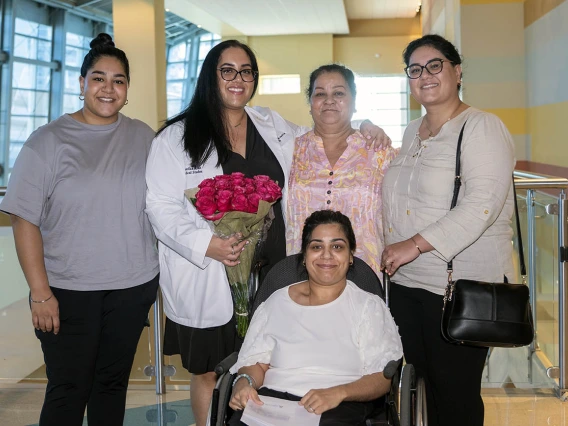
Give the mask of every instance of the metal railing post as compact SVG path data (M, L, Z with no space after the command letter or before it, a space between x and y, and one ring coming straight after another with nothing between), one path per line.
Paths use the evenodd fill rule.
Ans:
M154 305L154 333L155 355L155 366L156 388L156 394L160 395L165 393L165 377L163 373L164 358L162 344L162 313L163 309L162 304L162 295L161 290L158 290L156 301Z
M536 319L537 315L536 311L537 307L536 302L536 294L537 290L536 281L536 244L535 195L535 191L532 189L528 189L527 192L526 202L527 206L527 233L528 273L528 283L530 295L530 301L533 319L533 323L535 326L535 338L530 346L530 351L534 353L535 347L535 340L538 339L537 324Z
M568 339L567 312L568 306L567 293L568 265L566 249L568 246L568 204L566 198L566 194L563 188L558 199L558 219L558 235L559 251L558 255L559 259L558 279L559 291L559 371L559 383L558 396L565 401L568 397L567 393L568 379L568 358L567 347Z

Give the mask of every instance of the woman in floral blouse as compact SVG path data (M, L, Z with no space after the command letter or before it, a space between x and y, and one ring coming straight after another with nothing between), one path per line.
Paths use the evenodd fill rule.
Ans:
M304 221L312 212L323 209L337 210L348 216L352 222L358 244L355 255L365 261L378 273L380 269L380 259L384 244L383 240L381 182L390 162L396 155L397 151L391 147L381 149L377 151L367 149L365 140L361 133L351 127L351 119L355 110L356 88L353 72L340 64L323 65L311 73L308 94L314 126L313 130L296 139L289 184L287 212L287 254L299 253L301 246L301 231Z

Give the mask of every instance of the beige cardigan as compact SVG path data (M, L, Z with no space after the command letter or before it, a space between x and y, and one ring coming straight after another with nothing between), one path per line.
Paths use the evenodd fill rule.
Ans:
M515 164L513 139L505 126L496 116L471 107L444 125L438 135L421 142L416 135L423 118L412 121L407 127L399 156L392 162L383 182L383 212L385 241L387 245L405 240L419 232L435 249L400 267L391 280L404 286L424 289L442 295L447 282L446 262L453 258L454 279L465 278L489 281L502 281L504 275L514 282L512 258L512 237L511 218L514 210L512 184L512 174ZM459 132L467 119L461 150L461 169L462 185L456 207L450 212L454 181L456 148Z

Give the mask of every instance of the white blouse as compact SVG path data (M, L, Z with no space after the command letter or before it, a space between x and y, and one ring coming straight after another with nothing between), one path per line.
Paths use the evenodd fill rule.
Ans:
M258 308L253 317L236 364L230 369L233 374L242 367L262 363L270 365L265 377L263 387L302 396L312 389L320 389L354 382L363 376L383 371L388 362L402 358L402 346L397 327L387 307L381 298L364 291L348 280L347 286L341 295L331 303L318 306L302 306L293 301L289 295L289 286L275 292Z

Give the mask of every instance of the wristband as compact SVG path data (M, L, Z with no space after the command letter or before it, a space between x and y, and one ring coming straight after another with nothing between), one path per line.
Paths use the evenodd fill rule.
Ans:
M423 254L423 253L417 244L413 237L410 237L411 241L412 241L419 252L419 255Z
M36 301L31 298L31 293L29 297L30 302L37 303L44 303L48 301L53 297L53 292L48 298L44 300Z
M237 375L232 384L232 387L234 387L238 380L239 380L242 378L248 379L247 380L250 386L254 389L256 389L255 384L254 378L247 374L243 374L245 373Z

